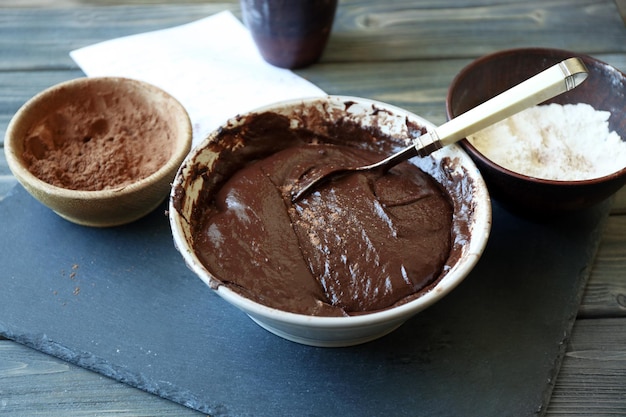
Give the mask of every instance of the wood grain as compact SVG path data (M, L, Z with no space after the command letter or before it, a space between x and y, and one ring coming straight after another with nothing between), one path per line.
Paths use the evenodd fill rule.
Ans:
M569 346L560 371L547 412L549 417L566 416L611 416L626 415L626 336L623 319L604 319L580 320L576 322Z
M417 3L413 1L401 1L372 3L354 0L343 2L347 6L338 10L337 20L326 58L331 61L374 60L387 60L452 57L468 57L482 55L496 50L529 45L555 47L592 53L623 52L626 45L611 50L605 49L607 45L617 45L622 37L621 22L615 3L611 0L573 0L568 2L500 1L496 4L487 0L464 3L456 1L425 1Z
M614 215L609 217L596 257L579 311L579 318L606 317L626 317L626 215Z
M10 341L0 340L0 415L33 417L40 416L63 416L67 417L112 415L119 416L201 416L202 414L177 404L83 369Z
M623 26L616 4L611 0L532 1L520 2L511 0L487 7L490 3L484 0L462 5L457 1L415 3L409 0L399 0L372 4L369 0L344 0L339 6L332 36L322 62L354 62L424 60L478 56L498 50L516 47L537 46L553 47L593 54L626 53L626 44L623 40ZM213 3L208 1L202 4L180 7L170 4L152 8L148 19L144 7L132 6L61 8L46 9L34 8L8 8L0 16L0 44L4 59L0 60L0 69L19 68L69 68L74 66L66 53L73 49L108 39L168 27L201 18L228 8L239 14L238 2ZM24 44L28 45L29 53L23 54ZM37 42L40 38L49 39L46 43Z

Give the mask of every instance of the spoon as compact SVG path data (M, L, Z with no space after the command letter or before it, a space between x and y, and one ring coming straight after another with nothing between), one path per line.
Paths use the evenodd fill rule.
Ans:
M587 68L579 58L569 58L549 68L479 105L421 136L412 139L413 144L387 158L373 164L359 167L330 169L326 171L320 170L310 177L301 179L292 189L292 202L296 202L324 182L341 175L357 172L376 170L386 171L401 162L416 156L424 157L441 148L477 132L527 108L554 97L564 92L569 91L581 84L588 76Z

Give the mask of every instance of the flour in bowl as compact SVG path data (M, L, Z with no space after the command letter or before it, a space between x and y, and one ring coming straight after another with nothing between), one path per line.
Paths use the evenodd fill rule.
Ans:
M587 103L561 105L557 104L541 105L529 108L521 112L468 137L469 141L485 156L499 165L512 171L538 178L557 180L582 180L601 177L623 169L626 165L626 144L615 131L609 131L608 120L611 112L596 110Z

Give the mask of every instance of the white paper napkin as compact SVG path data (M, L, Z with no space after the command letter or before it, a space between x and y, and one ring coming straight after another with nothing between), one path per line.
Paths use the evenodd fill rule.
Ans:
M282 100L326 95L321 89L290 71L272 66L263 60L245 26L228 10L188 24L167 29L114 39L72 51L70 56L88 76L120 76L142 80L158 86L178 99L187 110L193 125L194 137L194 146L229 118L261 106Z

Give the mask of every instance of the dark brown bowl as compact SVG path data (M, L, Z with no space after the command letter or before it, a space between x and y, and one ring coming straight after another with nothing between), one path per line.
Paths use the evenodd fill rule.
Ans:
M622 139L626 141L626 77L623 73L603 62L589 56L562 50L538 48L506 50L485 56L469 64L455 77L448 91L446 105L448 119L453 118L557 63L565 59L576 56L583 60L589 71L588 79L573 90L558 96L546 102L564 104L586 103L597 109L611 112L608 128L617 132ZM492 197L513 211L534 216L551 215L584 209L599 203L612 195L626 183L626 167L617 172L600 178L577 181L560 181L539 179L517 173L504 168L489 160L465 139L459 143L475 162L484 177Z

